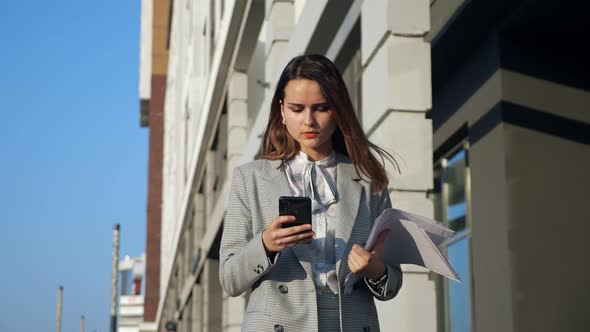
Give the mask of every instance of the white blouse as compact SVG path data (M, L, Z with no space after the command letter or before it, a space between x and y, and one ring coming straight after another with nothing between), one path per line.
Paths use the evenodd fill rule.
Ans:
M286 164L285 171L294 196L310 197L312 201L312 230L316 233L312 244L314 250L313 279L318 293L327 293L338 294L339 290L337 279L335 252L335 211L334 206L338 199L336 180L336 156L334 150L327 158L317 161L310 161L308 157L304 152L300 152L295 158Z

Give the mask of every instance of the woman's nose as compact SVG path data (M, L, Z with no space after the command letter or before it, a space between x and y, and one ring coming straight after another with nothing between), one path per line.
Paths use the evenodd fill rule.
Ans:
M310 126L315 122L314 113L311 109L307 109L305 112L305 114L304 121L306 125Z

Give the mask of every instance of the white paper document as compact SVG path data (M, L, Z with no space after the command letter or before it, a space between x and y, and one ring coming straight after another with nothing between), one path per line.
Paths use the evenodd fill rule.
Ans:
M412 264L424 267L449 278L460 282L460 278L444 256L436 247L454 232L434 220L398 209L391 208L385 210L376 220L370 233L364 248L371 251L377 238L382 231L390 228L390 232L385 241L383 255L384 263L389 265ZM348 294L352 291L354 284L361 279L358 275L350 273L345 280L343 293Z

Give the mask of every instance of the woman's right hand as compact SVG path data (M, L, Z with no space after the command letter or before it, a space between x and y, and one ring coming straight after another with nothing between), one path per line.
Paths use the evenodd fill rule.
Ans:
M294 216L276 216L269 226L263 231L262 236L263 243L268 253L279 252L287 248L293 247L298 244L311 243L313 239L312 238L315 234L312 230L312 225L308 224L300 225L286 228L282 228L282 224L292 222L296 220Z

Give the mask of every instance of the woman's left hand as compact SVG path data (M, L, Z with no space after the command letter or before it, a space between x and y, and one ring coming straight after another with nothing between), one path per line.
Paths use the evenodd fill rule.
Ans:
M382 259L385 239L389 233L389 229L381 232L375 243L372 251L368 251L358 244L354 244L348 258L348 264L350 271L365 278L372 280L376 280L385 274L386 267Z

